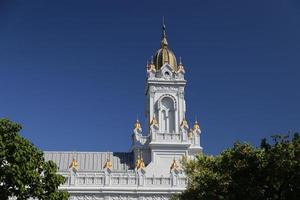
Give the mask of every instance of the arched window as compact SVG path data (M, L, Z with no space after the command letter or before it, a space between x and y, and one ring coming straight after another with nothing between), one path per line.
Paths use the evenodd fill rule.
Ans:
M160 122L160 132L171 133L175 132L175 108L173 99L172 99L169 97L164 97L161 99L160 106L159 116Z

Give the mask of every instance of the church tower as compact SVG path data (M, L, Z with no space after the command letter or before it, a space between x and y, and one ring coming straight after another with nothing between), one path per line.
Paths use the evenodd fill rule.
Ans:
M202 148L200 142L200 126L196 120L190 127L186 116L185 87L186 83L185 76L185 68L180 58L178 63L176 57L170 48L167 40L165 24L163 22L160 47L147 65L147 75L145 91L145 96L146 102L145 111L147 122L143 126L137 118L133 128L131 148L129 152L79 152L53 151L45 152L45 160L52 160L58 165L59 173L65 177L65 183L58 188L62 190L68 191L72 200L86 199L117 200L123 199L140 200L166 200L171 199L172 194L177 194L182 192L186 189L188 182L186 175L183 170L180 161L184 157L189 159L193 159L197 153L202 153Z
M180 57L178 64L175 54L169 47L166 34L166 27L163 22L162 30L161 47L157 51L155 55L147 65L146 100L146 117L148 122L147 126L147 136L142 135L140 122L137 121L134 128L132 149L137 161L142 155L147 166L147 172L151 172L156 173L157 170L164 174L169 172L170 163L180 159L184 156L192 158L197 153L203 152L200 143L200 126L196 120L190 129L186 117L186 105L184 92L186 83L185 76L185 69Z
M185 88L186 83L185 76L185 68L181 60L177 60L175 55L169 46L166 34L166 28L163 22L160 47L147 65L147 75L145 91L145 96L146 102L145 111L147 123L142 126L139 120L135 122L132 135L132 145L129 152L82 152L52 151L44 152L46 162L51 160L57 164L59 170L58 173L64 176L66 182L59 187L60 190L68 191L70 195L70 200L96 199L107 200L127 199L136 200L169 200L173 194L177 194L182 192L186 189L188 180L182 168L180 161L183 157L193 159L195 154L203 152L200 143L200 127L197 120L189 127L186 115Z

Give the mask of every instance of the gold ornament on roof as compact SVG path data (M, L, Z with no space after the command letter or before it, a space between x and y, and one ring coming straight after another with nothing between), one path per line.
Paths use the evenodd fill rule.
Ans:
M134 125L134 130L141 130L141 125L138 119L137 119L135 124Z
M158 124L157 120L156 120L155 116L153 116L150 122L150 126L154 126L153 125L157 126Z
M140 158L139 155L137 160L136 161L135 166L136 170L140 165Z
M170 167L170 171L175 170L173 169L178 169L179 167L179 165L177 163L175 158L174 158L172 163Z
M185 128L189 128L188 123L185 118L182 120L182 121L180 126Z
M103 167L105 169L110 169L111 170L113 166L111 160L110 162L110 158L108 157L106 162L105 163Z
M184 67L181 60L181 57L179 57L180 61L179 60L179 64L177 68L178 68L177 71L177 73L181 73L179 72L184 73L185 73Z
M145 164L143 160L143 158L141 158L140 161L138 168L139 169L144 169L145 168Z
M148 72L153 71L151 72L156 72L155 66L153 62L153 57L152 55L150 63L147 64L147 70Z
M140 169L144 169L145 168L145 164L141 155L138 155L138 159L136 160L135 167L137 170Z
M79 165L75 158L73 158L71 163L69 167L71 169L79 170L77 169L79 169Z
M200 128L200 127L197 120L196 120L193 126L193 130L199 130Z
M193 130L191 128L188 134L188 139L192 139L193 137Z

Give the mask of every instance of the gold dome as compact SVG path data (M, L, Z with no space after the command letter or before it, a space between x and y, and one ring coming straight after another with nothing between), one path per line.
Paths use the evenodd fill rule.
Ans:
M161 43L161 47L157 52L153 59L153 62L156 68L156 70L160 70L162 66L166 63L167 63L172 67L174 71L177 71L177 63L176 58L173 52L173 51L168 48L168 44L166 36L166 28L164 23L163 25L162 38Z

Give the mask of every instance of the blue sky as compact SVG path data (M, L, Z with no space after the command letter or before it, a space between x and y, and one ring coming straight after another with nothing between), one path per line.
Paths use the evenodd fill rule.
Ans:
M161 18L165 15L169 45L177 57L181 56L186 67L186 78L188 82L186 87L187 119L192 122L197 117L202 128L201 144L207 154L216 154L237 140L244 141L257 145L261 139L274 134L300 130L300 5L299 0L273 0L231 1L225 0L177 1L78 1L54 0L50 1L36 0L1 0L0 8L0 116L9 118L23 125L22 135L44 150L99 151L127 151L131 145L130 137L136 116L140 116L140 121L145 125L144 114L145 100L144 91L146 74L145 63L159 47L161 32Z

